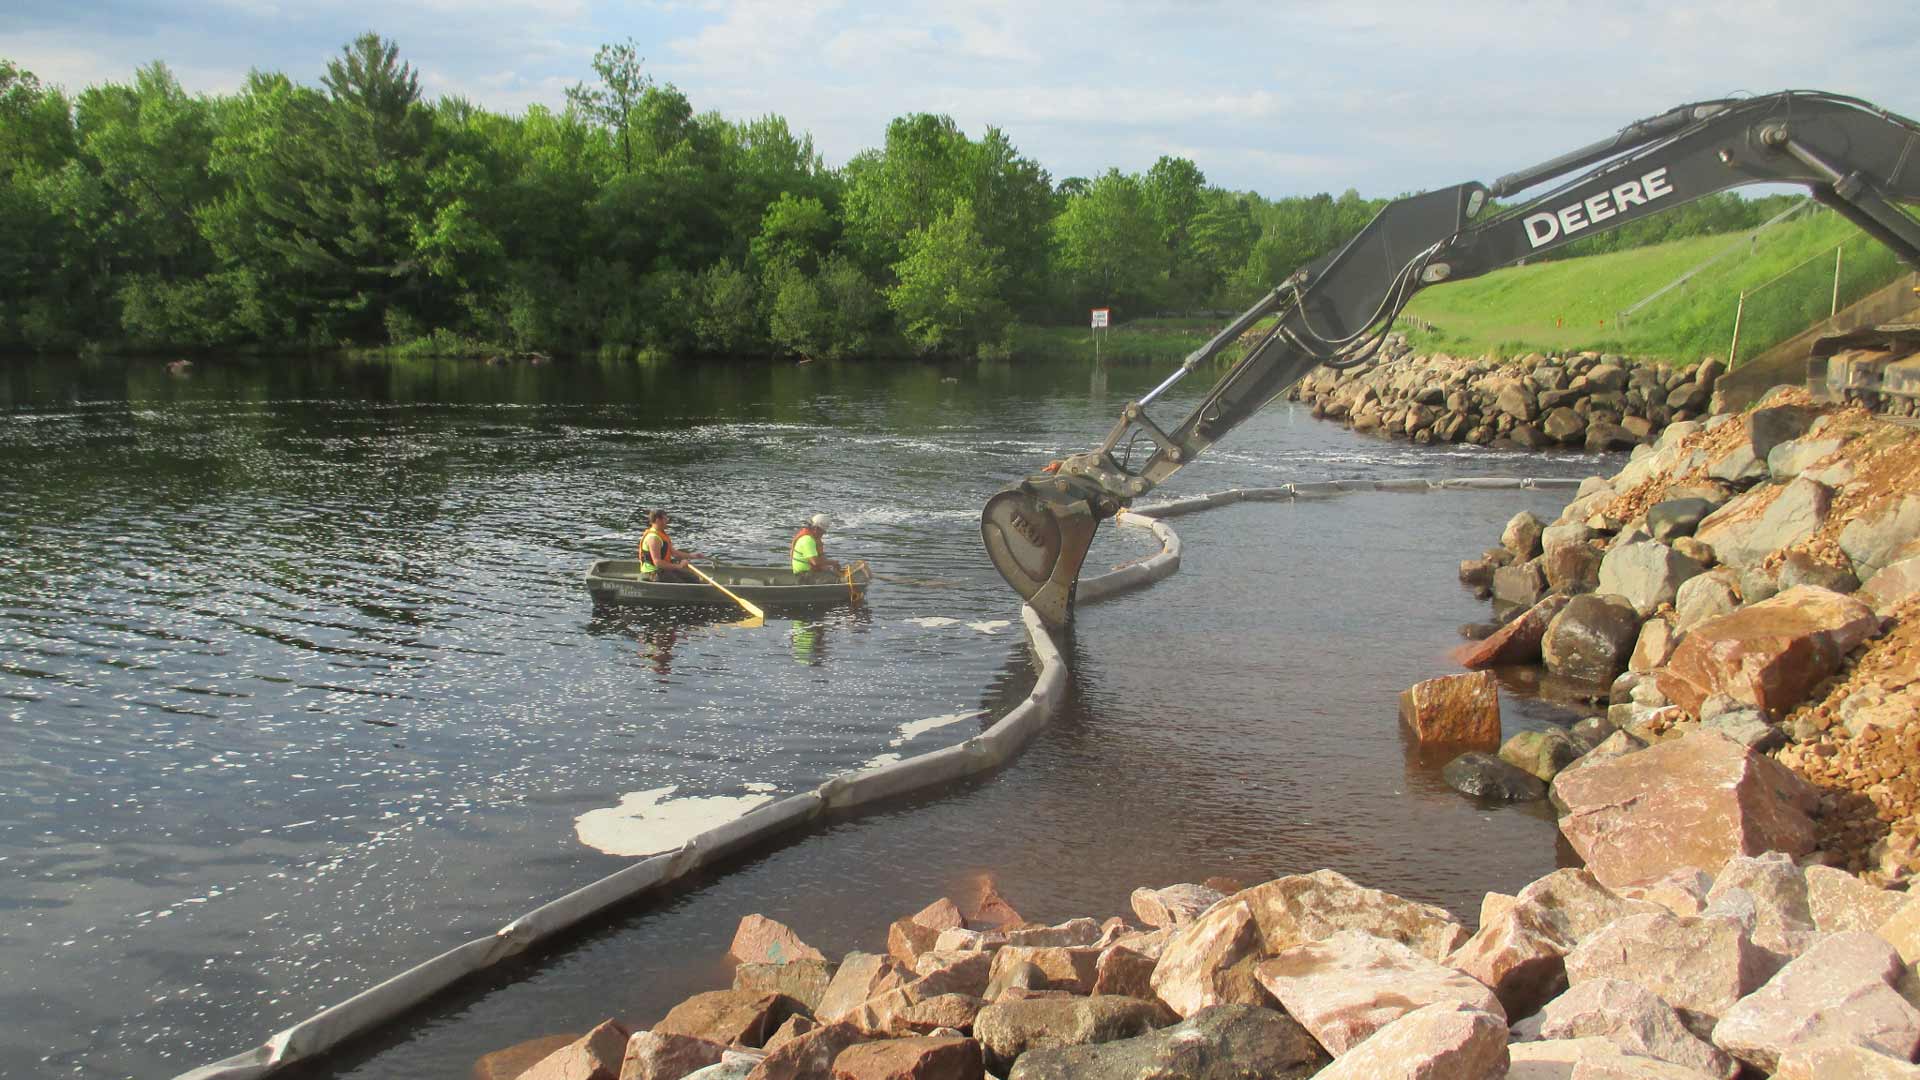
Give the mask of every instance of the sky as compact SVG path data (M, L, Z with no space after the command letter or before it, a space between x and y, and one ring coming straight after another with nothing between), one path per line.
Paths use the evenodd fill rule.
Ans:
M140 64L163 59L190 91L223 92L239 88L249 69L275 70L312 85L344 43L369 28L397 42L430 96L456 94L503 112L563 104L565 87L589 79L597 45L632 38L654 79L679 86L697 108L740 119L774 112L811 134L831 165L882 142L888 119L910 112L945 112L975 136L992 124L1057 178L1146 169L1162 154L1192 158L1214 184L1275 197L1355 188L1367 196L1387 196L1507 173L1605 136L1627 123L1684 102L1799 87L1855 94L1907 116L1920 116L1920 89L1911 76L1920 51L1920 3L1915 0L1607 0L1355 0L1147 3L1124 0L895 0L879 3L784 0L12 0L0 6L0 55L69 90L129 78Z

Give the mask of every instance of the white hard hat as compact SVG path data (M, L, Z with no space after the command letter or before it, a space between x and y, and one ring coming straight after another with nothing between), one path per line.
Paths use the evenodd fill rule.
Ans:
M820 513L813 514L808 522L811 527L824 531L828 529L829 521L827 515Z

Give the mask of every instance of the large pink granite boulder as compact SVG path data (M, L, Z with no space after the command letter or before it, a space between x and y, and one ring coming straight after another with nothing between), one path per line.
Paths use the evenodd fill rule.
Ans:
M868 999L903 982L898 964L889 957L852 951L843 958L826 990L813 1010L816 1019L829 1024L841 1019L855 1010Z
M1713 914L1685 918L1663 913L1627 917L1606 927L1572 950L1565 958L1566 973L1573 988L1594 980L1615 979L1635 983L1654 993L1675 1009L1690 1031L1706 1039L1717 1021L1746 995L1759 988L1776 968L1771 955L1751 941L1750 924L1737 917Z
M1452 1001L1424 1006L1397 1019L1315 1075L1316 1080L1485 1080L1506 1075L1508 1066L1508 1031L1500 1017Z
M1490 672L1482 671L1425 680L1402 692L1400 700L1401 717L1420 743L1498 747L1501 729L1496 677Z
M1224 898L1222 893L1201 884L1181 883L1158 889L1138 888L1131 895L1131 908L1145 925L1153 928L1176 927L1186 924Z
M1447 959L1448 964L1492 988L1511 1019L1528 1017L1567 987L1564 955L1602 928L1628 916L1662 912L1657 904L1618 896L1583 869L1561 869L1529 884L1510 902L1485 911L1481 927L1469 941Z
M1756 857L1736 855L1721 868L1707 897L1709 908L1735 890L1743 891L1754 903L1756 922L1753 936L1755 943L1779 955L1783 962L1800 954L1810 942L1816 929L1810 910L1806 877L1792 859L1778 851Z
M1870 607L1858 599L1813 585L1801 585L1693 628L1679 644L1657 681L1660 690L1673 702L1696 716L1706 698L1720 693L1779 718L1802 701L1817 683L1838 671L1846 653L1878 631L1879 619Z
M821 1080L831 1075L832 1064L839 1054L851 1046L871 1040L873 1035L850 1023L832 1023L808 1031L778 1045L748 1073L747 1080Z
M1713 730L1705 730L1629 755L1558 773L1552 786L1557 804L1566 808L1559 828L1600 882L1614 888L1652 881L1685 867L1718 867L1734 856L1780 850L1796 856L1812 850L1816 834L1809 814L1819 805L1817 793L1792 771Z
M1184 1017L1216 1003L1262 1004L1269 999L1254 979L1252 966L1291 948L1353 928L1401 943L1428 959L1440 961L1467 939L1467 931L1443 909L1363 887L1336 872L1325 870L1284 877L1238 892L1177 931L1168 942L1154 971L1153 986L1160 999Z
M1446 960L1449 965L1493 989L1507 1016L1516 1020L1529 1016L1566 988L1565 956L1570 947L1551 918L1536 905L1515 903L1482 924L1478 931Z
M1817 929L1824 933L1851 931L1878 931L1913 898L1915 894L1878 888L1841 869L1824 866L1811 866L1804 871L1810 915Z
M1464 667L1475 670L1504 666L1540 663L1542 641L1552 620L1568 603L1570 597L1556 594L1546 597L1487 637L1464 648L1456 654Z
M924 1036L863 1043L849 1047L837 1056L833 1064L832 1080L981 1080L985 1075L979 1046L969 1038Z
M618 1080L680 1080L690 1073L719 1062L726 1048L722 1044L691 1036L649 1031L634 1033L628 1041Z
M1002 981L1002 977L1012 967L1023 964L1030 965L1044 977L1044 989L1061 989L1080 994L1090 993L1097 978L1097 965L1102 949L1095 947L1037 947L1008 945L992 954L989 983Z
M1499 1001L1486 985L1459 971L1422 957L1403 945L1351 929L1318 941L1289 949L1258 965L1255 975L1270 994L1336 1058L1411 1011L1437 1002L1456 1002L1506 1018Z
M782 994L732 990L698 993L675 1006L653 1029L655 1033L688 1035L726 1045L760 1046L790 1016L805 1009L799 1002Z
M1906 969L1897 951L1874 934L1847 931L1822 938L1755 992L1726 1011L1713 1030L1714 1043L1762 1071L1773 1071L1784 1051L1798 1044L1837 1041L1865 1045L1906 1061L1920 1048L1920 1013L1893 988Z
M618 1080L630 1035L628 1029L617 1021L609 1018L585 1035L543 1058L521 1074L521 1080Z
M798 935L784 924L757 914L751 914L741 919L729 950L729 956L742 963L779 964L797 960L826 961L824 955L801 940Z
M1659 1059L1624 1051L1608 1040L1600 1037L1517 1042L1509 1046L1510 1067L1505 1080L1708 1080L1709 1074Z
M1665 1001L1639 984L1616 979L1596 979L1582 983L1544 1006L1539 1032L1544 1039L1604 1038L1626 1052L1655 1058L1690 1068L1721 1080L1733 1080L1740 1066L1729 1055L1694 1035Z
M1793 1047L1782 1055L1772 1080L1834 1080L1839 1077L1848 1080L1920 1080L1920 1066L1885 1055L1869 1048L1850 1044L1829 1041Z

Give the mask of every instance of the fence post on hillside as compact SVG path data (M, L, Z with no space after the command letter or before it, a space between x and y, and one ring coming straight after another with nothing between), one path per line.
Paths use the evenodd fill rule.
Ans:
M1744 309L1744 302L1747 294L1744 290L1739 296L1733 333L1729 348L1727 366L1730 371L1735 366L1741 325Z
M1844 248L1844 243L1836 247L1836 259L1834 272L1830 318L1837 315L1841 277L1842 259Z

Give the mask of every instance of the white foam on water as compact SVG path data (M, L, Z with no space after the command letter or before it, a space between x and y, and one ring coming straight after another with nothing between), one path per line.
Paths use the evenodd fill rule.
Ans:
M984 715L985 710L974 710L970 711L946 714L905 723L899 726L898 735L889 742L888 746L899 747L909 740L930 731Z
M947 627L961 624L961 620L949 617L930 616L908 619L904 621L908 623L930 629Z
M978 513L977 509L961 507L912 508L893 506L882 506L839 512L827 510L830 521L830 532L853 530L868 526L887 526L938 520L958 520L975 518Z
M966 623L969 628L984 634L993 634L1012 625L1010 620L989 620Z
M671 798L678 784L623 795L618 805L589 811L575 819L576 834L581 843L607 854L619 856L645 856L675 850L702 832L732 820L772 801L771 785L749 784L753 794L730 796L691 796L677 799Z
M902 754L889 752L879 755L862 765L860 771L867 771L896 763L904 759Z

